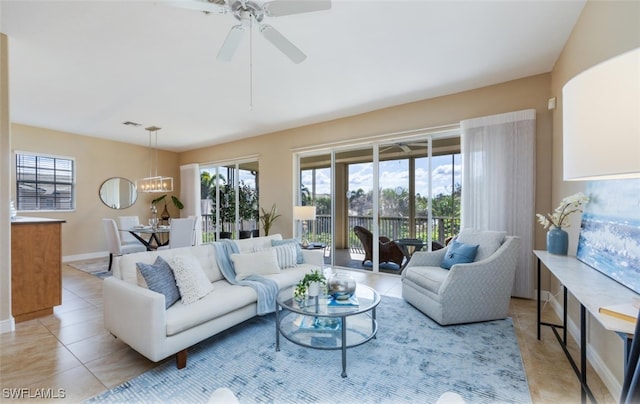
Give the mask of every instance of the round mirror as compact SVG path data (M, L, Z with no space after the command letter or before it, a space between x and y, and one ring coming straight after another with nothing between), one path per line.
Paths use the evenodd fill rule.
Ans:
M110 178L104 181L100 187L99 194L101 201L107 206L113 209L124 209L133 205L137 199L137 191L134 183L127 179L119 177L113 177L115 178Z

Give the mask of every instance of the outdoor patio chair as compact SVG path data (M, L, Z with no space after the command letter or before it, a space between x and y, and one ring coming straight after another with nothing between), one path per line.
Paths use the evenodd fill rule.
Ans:
M401 267L404 259L404 254L397 244L385 236L379 236L379 263L394 263ZM363 266L366 261L373 261L373 234L366 228L359 226L355 226L354 231L360 240L365 251L365 256L362 262Z

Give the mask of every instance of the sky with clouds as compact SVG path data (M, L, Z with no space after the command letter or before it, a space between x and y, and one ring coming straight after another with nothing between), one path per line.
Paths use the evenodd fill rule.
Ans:
M461 183L461 167L460 158L458 154L452 164L452 159L450 155L433 157L433 173L432 177L433 195L448 194L452 191L452 183ZM409 173L408 160L395 160L381 163L380 172L380 185L382 189L396 189L401 188L408 189ZM352 164L349 173L349 188L353 191L362 188L366 193L372 189L373 181L373 163ZM417 159L416 166L416 192L424 195L428 195L428 182L429 172L426 159ZM331 180L329 176L329 169L316 171L316 193L321 194L330 194ZM303 183L311 184L311 175L308 171L303 177Z
M453 184L461 184L461 156L456 154L452 162L452 155L432 157L432 167L433 195L450 194ZM381 162L380 173L380 185L382 189L396 189L401 188L408 189L409 177L409 164L407 159ZM373 179L373 163L360 163L350 165L349 178L349 189L353 191L362 188L366 193L372 189ZM426 158L416 160L415 176L416 180L416 192L423 196L428 194L428 182L429 172ZM330 194L331 184L330 169L316 170L316 194ZM255 186L255 177L248 172L241 170L238 179L251 186ZM302 179L304 184L311 184L311 173L307 170ZM216 170L206 170L214 174Z

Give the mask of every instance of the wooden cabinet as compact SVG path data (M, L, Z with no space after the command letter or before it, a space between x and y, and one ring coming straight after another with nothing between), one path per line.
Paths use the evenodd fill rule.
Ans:
M21 217L12 222L11 235L11 257L12 313L16 322L24 321L53 313L53 307L61 304L62 295L61 260L61 225L65 221L59 220Z

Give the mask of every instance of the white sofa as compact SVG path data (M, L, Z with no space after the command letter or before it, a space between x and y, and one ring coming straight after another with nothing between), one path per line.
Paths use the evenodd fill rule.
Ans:
M473 262L455 264L448 270L441 267L443 259L449 252L448 248L430 252L415 252L402 274L402 296L408 302L441 325L488 321L507 317L520 248L520 238L515 236L506 236L506 232L492 231L479 231L472 229L463 229L457 237L458 242L478 246L477 254Z
M113 267L113 276L105 280L103 285L104 315L104 325L109 332L149 359L156 362L176 353L178 369L186 366L187 348L203 340L257 315L257 295L252 287L231 284L223 276L218 265L215 247L211 244L189 247L129 254L116 258ZM137 263L153 264L158 255L167 260L180 255L190 255L196 258L213 287L213 291L194 303L186 305L180 300L166 310L165 306L165 295L149 290L138 278ZM323 254L321 250L303 250L304 263L291 268L283 269L278 273L264 276L275 281L280 289L295 285L308 271L324 268ZM280 234L235 241L240 253L247 253L272 247L272 240L283 240Z

